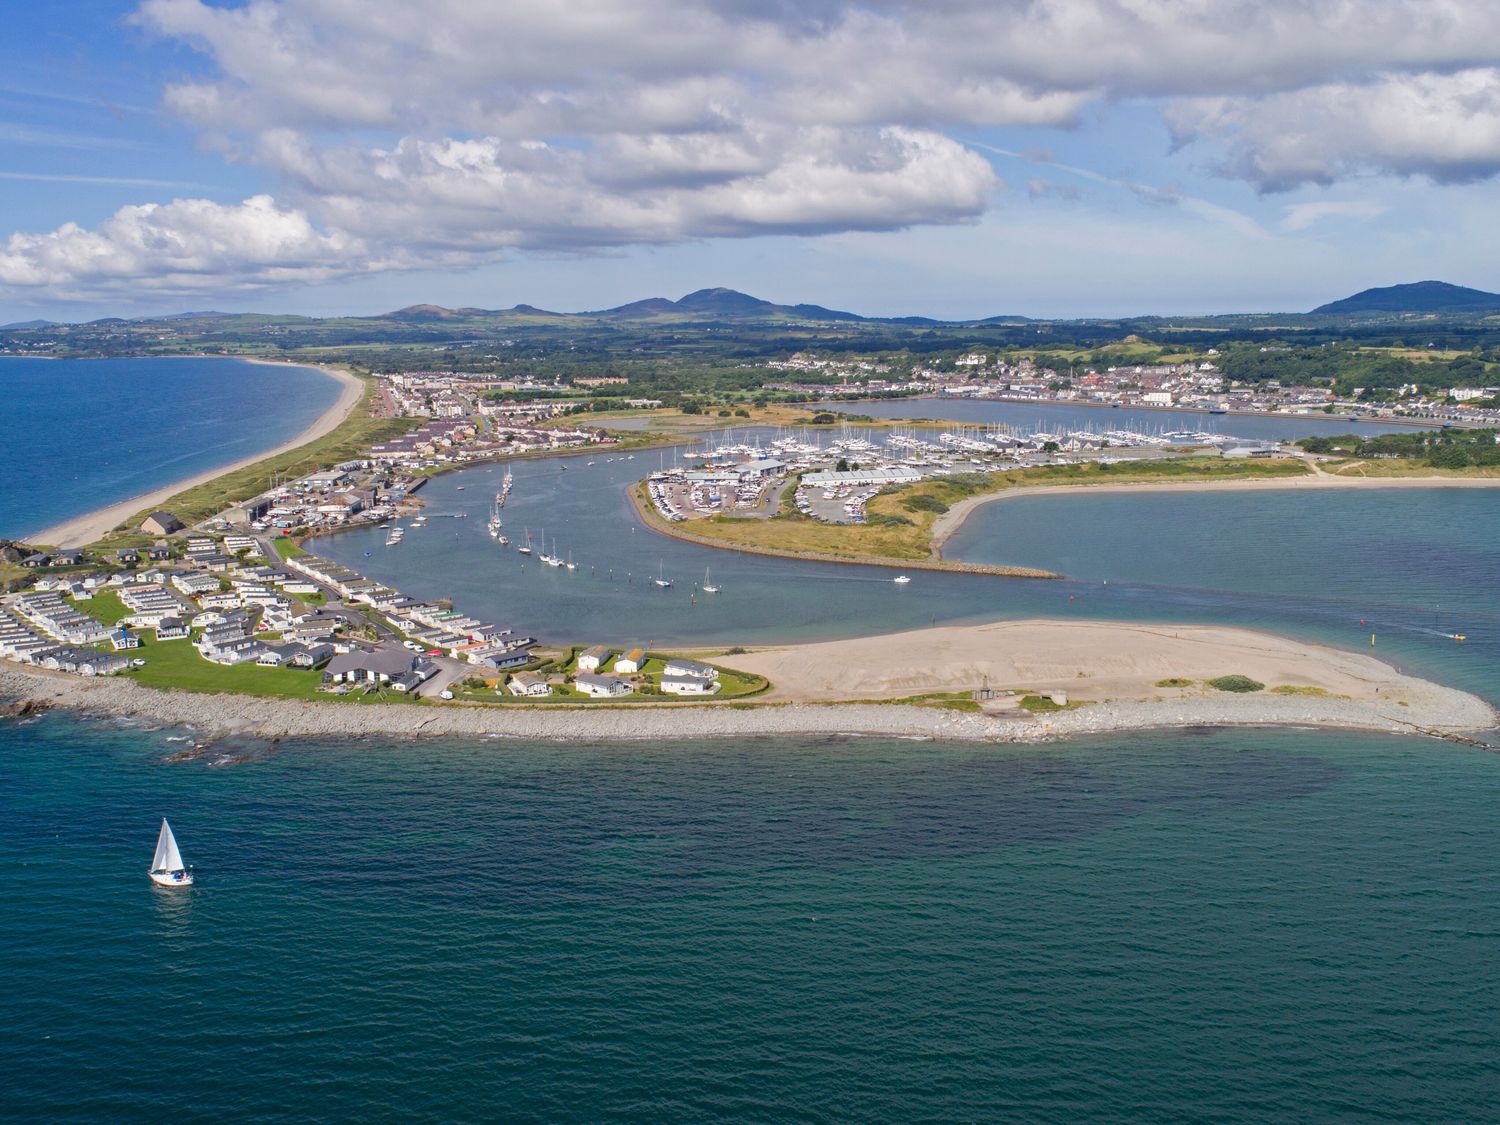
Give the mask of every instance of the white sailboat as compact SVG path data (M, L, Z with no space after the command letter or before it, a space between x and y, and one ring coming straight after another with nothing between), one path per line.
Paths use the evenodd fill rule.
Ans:
M711 584L710 580L709 569L706 567L704 580L700 588L704 592L710 594L715 594L721 591L720 585Z
M659 561L659 577L654 581L656 586L663 588L669 588L673 585L672 580L664 578L664 564Z
M541 535L541 552L538 556L539 561L550 567L561 567L563 563L561 558L556 555L556 543L554 538L552 553L547 552L545 530L543 529Z
M184 864L174 835L167 821L163 817L153 860L149 872L150 879L157 885L174 888L192 886L194 879L193 873Z
M531 538L528 527L526 528L522 545L517 547L517 553L525 555L529 555L532 553Z

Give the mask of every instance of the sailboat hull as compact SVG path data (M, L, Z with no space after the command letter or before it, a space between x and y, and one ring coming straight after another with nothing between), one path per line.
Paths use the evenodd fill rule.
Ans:
M193 885L194 877L192 871L164 872L151 871L148 875L154 883L160 886L171 888L185 888Z

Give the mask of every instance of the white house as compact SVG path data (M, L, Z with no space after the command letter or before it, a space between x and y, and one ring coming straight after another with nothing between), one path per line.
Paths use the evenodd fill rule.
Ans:
M551 687L544 676L532 672L522 672L511 675L506 688L513 696L543 697L551 695Z
M615 676L580 673L574 677L574 686L580 691L594 698L605 698L629 695L634 691L633 686L627 681Z
M721 685L713 680L691 676L680 676L662 675L660 683L662 691L669 694L682 695L712 695L720 690Z
M673 658L666 663L663 669L663 677L688 678L704 680L716 680L720 672L712 666L696 661L679 658Z
M608 659L612 651L604 646L593 646L586 650L577 659L577 670L581 672L597 672Z
M615 660L613 667L614 672L618 674L635 674L640 672L646 661L646 656L644 650L637 648L632 648Z

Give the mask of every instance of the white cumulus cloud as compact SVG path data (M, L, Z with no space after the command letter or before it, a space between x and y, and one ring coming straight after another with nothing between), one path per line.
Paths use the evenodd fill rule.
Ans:
M345 235L319 233L305 214L279 208L269 196L256 196L234 206L196 198L122 208L92 231L71 223L45 234L14 234L0 251L0 284L18 288L51 287L64 296L142 287L162 294L198 292L206 281L218 289L260 288L293 281L324 280L368 267L361 244Z
M887 230L975 221L989 206L1000 180L974 149L951 138L981 128L1068 129L1110 104L1148 104L1161 112L1177 143L1264 192L1376 173L1457 182L1500 172L1500 6L1479 0L591 0L140 0L136 23L197 53L197 65L162 92L166 109L198 130L205 145L276 178L275 197L227 207L196 200L124 209L97 229L14 236L0 261L0 283L86 291L110 286L233 288L383 269L474 265L519 249L576 251L707 238ZM1233 211L1174 191L1160 199L1257 238L1265 233ZM1295 233L1338 211L1292 211L1281 227Z

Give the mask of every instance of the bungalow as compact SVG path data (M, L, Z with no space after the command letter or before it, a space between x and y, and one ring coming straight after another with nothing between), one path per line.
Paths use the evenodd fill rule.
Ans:
M604 646L593 646L584 651L577 659L577 670L583 672L597 672L608 659L611 654L611 650Z
M533 656L529 649L521 648L512 650L492 651L471 654L469 658L471 663L497 671L523 666L533 661Z
M240 638L210 645L199 645L199 652L210 662L228 666L232 666L258 660L265 648L259 642L249 638Z
M296 643L285 646L285 650L289 653L292 666L300 668L315 668L331 659L334 654L333 646L325 643Z
M51 556L43 553L36 553L25 557L21 561L21 565L26 568L33 569L44 567L51 565Z
M171 583L181 592L190 596L219 591L220 587L219 580L208 575L201 574L181 573L173 576Z
M76 668L78 674L86 676L104 676L117 674L126 670L129 666L129 659L116 654L91 653L78 661Z
M616 676L581 673L576 675L573 682L576 689L594 698L604 698L624 696L632 693L634 689L629 682Z
M131 549L121 549L117 551L117 559L121 565L133 566L139 562L141 557L138 551Z
M635 674L640 672L646 661L646 655L643 649L637 647L629 650L615 660L613 667L614 672L618 674Z
M190 630L187 624L179 617L166 617L159 621L156 626L155 633L157 642L178 639L187 639L190 635Z
M688 678L703 680L716 680L720 672L712 666L696 661L679 658L673 658L666 663L663 669L663 677Z
M720 690L721 685L716 681L693 676L676 676L664 674L661 678L660 685L663 692L678 695L712 695Z
M122 627L110 636L111 643L115 651L132 650L140 647L140 638Z
M57 566L70 567L83 565L85 558L85 553L81 550L74 549L56 552L52 556L50 565Z
M518 696L537 697L550 696L552 689L546 678L538 673L530 672L519 672L511 675L507 688L512 695Z
M90 650L71 647L63 647L48 653L40 659L42 667L54 671L77 672L79 664L100 655Z
M390 686L396 690L404 692L409 692L413 691L428 679L437 673L438 669L432 662L423 660L416 663L411 670L391 679Z
M165 511L158 511L148 516L141 524L141 529L150 534L161 535L169 535L184 529L183 523L172 513Z
M291 656L285 649L277 647L265 647L256 660L257 665L265 667L280 667L290 662Z
M413 670L416 660L410 651L377 649L369 651L357 651L333 657L325 672L325 679L334 683L387 683Z
M171 549L165 543L157 543L146 549L147 558L153 561L161 561L168 560L171 556Z

